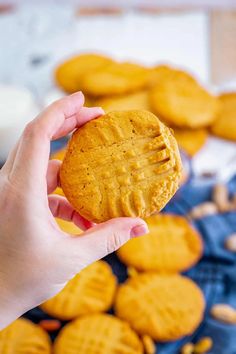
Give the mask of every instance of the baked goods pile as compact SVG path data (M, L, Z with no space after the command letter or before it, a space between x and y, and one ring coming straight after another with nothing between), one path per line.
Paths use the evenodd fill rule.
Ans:
M193 333L200 324L203 319L205 307L204 295L195 282L179 272L188 269L198 262L203 252L203 247L200 234L182 217L174 214L159 214L146 219L151 232L147 235L131 240L118 251L117 255L127 267L128 277L124 283L118 284L118 280L107 262L103 261L97 261L83 270L70 281L61 292L41 305L41 309L46 313L49 319L35 324L25 319L19 319L0 333L0 350L2 354L20 353L51 354L51 350L56 354L78 353L83 354L155 354L159 342L173 341ZM54 343L51 342L46 330L50 333L58 333ZM113 315L105 313L113 309ZM70 226L63 230L70 232Z
M86 104L100 106L104 109L106 113L118 110L147 110L155 114L168 126L172 128L179 145L190 157L194 156L205 144L209 135L213 134L225 139L236 140L235 132L236 120L235 116L236 104L236 93L228 93L217 96L212 94L197 81L190 73L167 65L160 65L152 67L146 67L142 65L128 62L117 62L108 57L88 53L73 57L58 66L55 72L55 78L57 85L67 93L82 90L86 96Z
M150 231L148 235L133 239L119 249L116 255L127 269L128 278L120 284L110 265L105 261L97 261L70 280L61 292L40 306L49 319L58 321L61 328L53 344L45 330L50 328L20 318L0 333L0 352L4 354L18 353L55 354L79 353L84 354L155 354L158 343L176 340L191 334L197 329L204 317L205 305L204 295L196 283L182 274L198 262L203 254L203 243L200 235L184 217L172 214L154 214L162 209L178 189L181 173L181 163L176 138L180 146L192 157L205 143L209 132L234 140L233 132L234 118L232 111L236 101L234 94L217 97L208 92L188 73L164 65L151 68L127 62L119 63L102 55L84 54L64 62L55 71L56 82L67 93L83 90L88 105L102 106L107 114L86 124L73 134L67 148L51 157L63 160L60 176L61 186L54 192L66 196L75 209L86 218L97 223L119 216L140 216L147 221ZM58 225L64 231L79 237L80 231L74 224L58 219ZM227 115L231 132L224 133L224 119Z

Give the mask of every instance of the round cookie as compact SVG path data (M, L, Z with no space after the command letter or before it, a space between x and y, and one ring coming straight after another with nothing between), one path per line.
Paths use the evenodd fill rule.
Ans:
M212 133L220 137L231 140L236 141L236 92L231 92L233 93L226 93L219 96L220 104L220 109L215 121L211 127L211 129Z
M113 301L116 288L116 278L108 264L103 261L97 261L84 269L72 279L67 284L61 292L41 305L41 307L45 312L54 317L64 320L70 320L83 315L99 312L107 311L111 306Z
M73 56L73 57L67 60L58 66L55 71L55 79L58 86L62 88L65 92L70 93L77 92L75 91L81 90L81 85L83 78L87 75L95 72L95 71L113 63L113 62L110 58L100 55L87 53L89 54L82 54L77 56Z
M178 69L174 69L173 67L166 65L159 65L150 69L150 87L155 86L162 82L167 78L171 78L178 74L178 73L189 76L184 72Z
M121 285L118 291L115 303L115 312L118 317L129 322L131 326L138 334L142 335L146 334L158 341L169 341L176 340L184 336L192 334L194 330L198 327L203 318L205 303L202 292L194 282L188 278L180 275L160 275L152 273L144 273L128 279L125 283Z
M176 273L187 269L194 265L198 261L202 254L202 241L200 236L196 230L183 217L171 214L158 214L146 219L150 231L149 234L142 237L131 239L117 251L118 256L122 262L128 266L132 266L138 270L143 271L174 272Z
M98 315L87 316L76 320L66 325L59 334L55 342L54 350L54 354L70 354L72 353L87 354L143 354L143 347L141 342L136 333L132 330L128 324L113 316L106 314L96 314Z
M63 148L62 148L51 154L50 159L54 159L62 161L64 158L66 151L66 147L65 147Z
M195 80L189 75L181 71L176 71L175 75L168 76L162 81L157 84L150 92L150 104L153 111L155 113L161 118L173 125L182 127L197 128L208 126L215 120L219 106L218 98L212 95L208 92Z
M96 102L96 106L102 107L105 112L107 113L114 110L150 110L149 99L149 95L148 91L141 91L137 92L125 95L117 96L110 97L97 100Z
M52 154L51 153L50 159L54 159L62 161L64 159L66 151L66 147L63 148L57 151ZM59 187L57 187L55 191L54 190L53 194L57 194L63 196L64 196L64 194L61 188Z
M203 147L206 142L208 137L208 133L206 129L202 128L193 130L184 128L178 129L179 128L174 128L174 135L180 148L184 150L190 157L192 157Z
M131 92L140 90L148 86L150 70L149 69L137 64L127 62L119 63L114 63L108 66L102 68L85 76L82 82L82 90L87 94L93 96L105 96L120 95L125 94Z
M72 222L63 220L64 219L56 218L55 219L56 221L61 230L72 235L76 235L75 236L82 234L82 230Z
M23 318L19 318L6 328L0 331L0 353L3 354L51 354L51 344L50 339L47 333L41 328L39 326L28 320Z
M68 200L79 213L88 220L99 223L115 217L130 216L146 217L163 208L178 188L181 175L181 162L176 141L173 136L170 129L163 125L156 116L147 111L114 111L89 122L75 132L72 136L60 173L61 186Z

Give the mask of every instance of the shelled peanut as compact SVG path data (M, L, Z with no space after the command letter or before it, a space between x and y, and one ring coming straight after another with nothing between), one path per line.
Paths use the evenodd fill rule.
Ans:
M231 211L235 210L236 212L236 193L230 200L229 196L229 193L226 185L221 183L218 184L217 184L213 187L212 196L212 201L209 201L199 204L191 209L188 215L189 219L199 219L205 216L217 214L218 213L222 213Z

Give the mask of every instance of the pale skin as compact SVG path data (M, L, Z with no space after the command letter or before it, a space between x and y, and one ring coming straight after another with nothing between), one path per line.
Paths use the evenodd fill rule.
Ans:
M148 233L147 224L141 218L130 218L126 217L114 219L98 225L94 225L78 214L64 197L51 194L59 184L59 171L61 162L57 160L49 161L50 147L50 141L66 135L90 120L98 117L104 113L101 108L83 108L84 100L83 93L79 92L55 102L25 127L24 131L15 147L11 152L4 166L0 171L0 315L0 330L5 327L21 315L59 292L71 278L89 264L116 250L131 238ZM74 237L62 231L55 221L54 216L71 221L85 231L81 237Z

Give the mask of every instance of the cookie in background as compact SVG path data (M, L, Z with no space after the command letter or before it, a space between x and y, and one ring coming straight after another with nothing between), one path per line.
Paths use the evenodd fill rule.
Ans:
M202 128L198 129L176 128L173 128L174 132L174 135L180 148L184 150L188 155L189 157L193 157L194 156L202 149L206 142L208 137L208 133L207 129Z
M214 122L211 127L211 131L214 135L227 139L231 140L236 141L236 92L233 92L229 93L225 93L220 95L219 98L221 104L219 113L218 114L215 121Z
M60 64L58 66L55 70L55 80L58 86L66 92L71 93L81 90L82 88L81 84L85 76L91 74L101 68L107 66L113 62L113 60L105 56L97 54L90 53L86 53L80 55L74 56Z
M202 255L203 251L203 242L200 235L184 217L172 214L160 214L149 217L146 221L150 230L149 234L142 237L131 239L117 251L117 255L122 262L128 266L131 266L140 271L153 271L173 273L181 272L190 268L198 262Z
M93 97L109 96L116 95L120 95L137 91L141 90L149 86L149 68L134 63L128 62L115 62L110 65L108 65L83 77L82 84L82 91L87 94Z
M28 320L24 318L19 318L7 327L0 332L0 354L20 354L24 353L45 354L51 354L52 350L51 343L49 336L41 327Z
M204 88L189 74L183 71L177 70L171 75L167 75L164 80L158 82L152 89L150 93L150 102L152 111L165 121L169 122L170 125L181 127L196 128L205 127L211 125L216 118L219 108L219 103L218 98L213 95Z
M54 354L69 354L73 353L86 354L95 354L99 353L106 354L144 354L142 343L136 333L130 328L129 324L113 316L106 314L95 314L97 315L88 316L75 320L68 324L62 329L57 338L54 345Z
M147 111L113 111L87 123L79 129L72 135L60 172L61 185L66 197L75 210L88 220L99 223L116 217L129 216L146 217L162 209L178 189L181 176L182 166L177 144L169 128L162 124L156 116Z
M113 302L117 284L117 280L110 266L105 261L97 261L84 269L72 279L67 284L57 295L43 303L41 306L42 310L51 316L64 320L71 320L77 317L93 313L104 312L110 309Z
M128 322L135 331L140 335L148 335L155 340L160 342L173 341L192 334L200 324L203 319L205 304L204 297L199 287L190 279L181 275L159 274L151 273L144 273L134 276L121 285L118 290L115 302L115 314L120 318Z
M98 106L102 107L106 113L110 112L111 111L116 111L123 110L121 111L130 110L145 110L150 111L149 96L149 94L147 90L142 90L144 91L140 91L133 93L124 95L110 96L106 98L99 99L95 101L95 105Z

